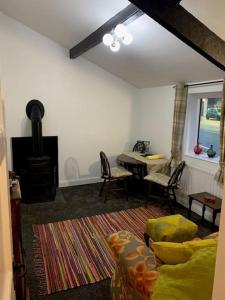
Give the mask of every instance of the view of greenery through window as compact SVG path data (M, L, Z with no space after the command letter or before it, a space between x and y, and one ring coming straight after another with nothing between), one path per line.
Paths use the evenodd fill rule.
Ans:
M220 148L219 144L220 136L220 128L221 106L221 98L203 98L202 100L201 98L200 109L199 126L198 137L198 141L204 152L206 152L210 145L213 145L213 148L216 152L216 156L220 155L219 154Z

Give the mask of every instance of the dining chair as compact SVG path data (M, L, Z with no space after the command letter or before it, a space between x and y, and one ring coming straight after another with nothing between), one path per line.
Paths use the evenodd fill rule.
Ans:
M177 203L175 189L176 191L179 187L182 174L185 167L185 161L181 161L178 165L173 171L171 176L169 176L163 173L153 173L153 172L143 178L149 182L148 196L152 198L162 199L166 199L168 202L169 207L172 214L174 211L174 207ZM156 196L151 194L151 189L153 184L156 184L163 192L163 196Z
M132 152L134 152L145 153L146 149L145 143L141 141L137 141L133 148ZM134 167L132 171L133 173L134 178L143 180L143 168L139 169L141 168Z
M146 147L144 143L145 142L139 141L134 145L134 146L132 151L135 152L137 152L144 153L146 149Z
M99 192L99 196L101 197L104 189L105 187L105 198L104 202L108 201L107 200L108 192L111 190L119 190L124 189L126 192L126 197L128 201L128 177L132 176L132 173L126 169L120 166L111 168L108 159L106 155L103 151L100 152L101 170L101 178L104 180L102 184ZM117 182L119 185L119 181L123 181L124 183L124 187L120 187L111 189L109 189L109 185L114 182Z

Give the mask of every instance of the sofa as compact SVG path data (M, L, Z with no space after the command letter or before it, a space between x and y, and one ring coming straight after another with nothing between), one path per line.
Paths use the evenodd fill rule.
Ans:
M146 244L132 233L127 231L120 231L107 236L107 241L113 253L115 259L116 265L115 271L111 283L112 299L115 300L194 300L211 300L216 256L216 245L218 234L214 234L206 237L202 240L196 239L190 243L193 245L201 245L201 247L194 246L196 249L191 252L182 263L172 262L172 264L167 264L157 257L151 247L147 247ZM183 244L180 243L178 246L179 249ZM183 247L189 247L186 243ZM175 257L179 258L176 253Z

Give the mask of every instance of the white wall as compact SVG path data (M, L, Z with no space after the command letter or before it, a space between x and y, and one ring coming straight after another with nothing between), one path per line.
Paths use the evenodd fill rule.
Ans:
M169 157L170 157L171 145L172 133L173 111L174 102L175 94L175 89L171 86L165 86L161 87L157 87L139 90L139 94L138 101L135 102L135 111L134 118L135 120L133 128L133 135L136 139L150 140L150 148L153 153L162 153Z
M46 111L43 121L43 135L57 135L59 139L59 175L61 185L66 185L93 182L99 179L100 172L99 165L99 151L103 150L110 156L114 157L125 150L129 150L132 131L133 115L133 101L136 96L136 89L123 81L84 59L70 60L67 51L57 44L8 17L0 13L0 56L2 60L3 76L2 80L3 86L3 93L6 104L6 125L9 147L8 146L9 165L11 166L10 136L31 136L30 123L25 114L25 108L28 101L32 99L37 99L43 102Z

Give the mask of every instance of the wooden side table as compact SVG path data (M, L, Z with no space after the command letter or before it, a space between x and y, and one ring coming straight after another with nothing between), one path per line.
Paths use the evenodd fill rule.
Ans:
M212 209L212 223L213 229L215 226L215 222L217 215L217 214L221 212L221 208L222 200L219 198L209 193L205 192L201 192L201 193L190 194L189 197L189 204L188 217L190 220L191 216L191 209L193 200L194 200L202 204L202 221L204 221L204 218L206 207L210 207L208 208Z

